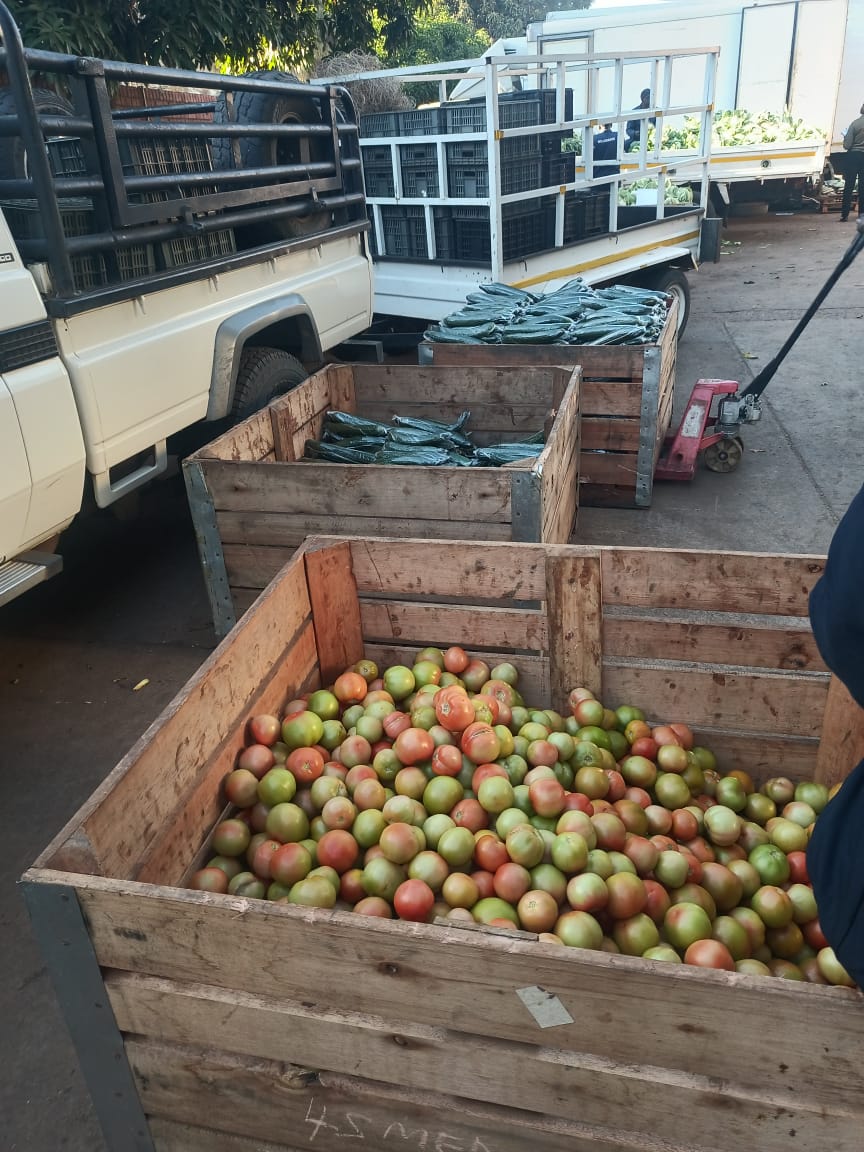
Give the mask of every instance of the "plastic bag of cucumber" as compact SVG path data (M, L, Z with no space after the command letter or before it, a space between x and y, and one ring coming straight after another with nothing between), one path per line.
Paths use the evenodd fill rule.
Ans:
M482 284L479 291L468 295L465 306L426 331L425 338L432 342L470 344L638 345L656 343L663 329L671 299L666 293L623 284L596 290L577 277L554 292L538 295L497 283Z

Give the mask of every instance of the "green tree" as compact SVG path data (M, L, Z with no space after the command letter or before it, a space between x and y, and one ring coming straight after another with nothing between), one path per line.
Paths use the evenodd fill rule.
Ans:
M472 20L467 20L453 12L444 0L433 0L432 6L415 17L411 34L407 42L390 54L388 62L391 66L430 64L454 60L471 59L480 56L490 43L489 34L475 27Z
M373 9L360 0L182 0L75 0L30 0L13 8L27 46L83 55L92 55L184 68L211 68L215 62L227 60L232 71L278 65L308 69L319 55L345 47L360 48L382 42L388 50L394 50L411 36L414 15L426 5L426 0L379 0Z
M470 18L475 27L485 30L493 41L502 38L524 36L528 24L543 19L551 8L548 0L459 0L461 13ZM566 9L583 9L590 6L591 0L567 0Z

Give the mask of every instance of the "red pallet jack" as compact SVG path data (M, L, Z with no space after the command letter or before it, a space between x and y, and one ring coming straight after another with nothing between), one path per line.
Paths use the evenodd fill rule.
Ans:
M703 454L706 467L715 472L727 473L737 469L743 456L743 442L739 433L743 424L757 422L761 417L761 396L801 334L839 278L864 247L864 216L858 218L855 238L817 296L777 354L743 392L739 392L740 384L734 381L710 379L699 380L694 387L678 430L667 437L655 473L655 479L691 480L695 474L699 455ZM716 398L718 402L714 414L711 408Z

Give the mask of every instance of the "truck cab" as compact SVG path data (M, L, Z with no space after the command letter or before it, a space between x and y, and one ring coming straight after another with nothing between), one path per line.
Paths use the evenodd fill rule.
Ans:
M0 448L0 603L60 568L52 546L82 506L88 486L98 507L108 507L167 470L170 439L200 425L200 438L250 414L321 366L326 353L368 328L372 315L373 277L356 117L348 91L337 85L306 85L278 71L232 77L25 50L10 10L0 1L0 75L9 79L0 89Z

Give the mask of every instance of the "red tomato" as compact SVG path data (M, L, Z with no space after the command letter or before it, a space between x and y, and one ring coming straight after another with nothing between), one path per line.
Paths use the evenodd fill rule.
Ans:
M607 911L615 919L627 919L641 912L644 908L648 900L648 893L643 880L629 872L614 873L606 881L608 894Z
M465 827L474 833L488 826L488 815L476 799L466 798L461 801L453 808L449 814L457 826Z
M807 869L806 852L802 851L794 851L787 854L787 859L790 869L790 881L793 883L801 883L810 884L809 874Z
M472 873L471 877L477 886L480 899L488 898L494 896L494 876L492 872L488 870L482 869Z
M490 763L488 764L482 764L477 767L472 775L471 790L477 793L481 784L486 779L490 777L502 777L507 778L507 774L504 768L500 765L496 763Z
M654 762L659 746L655 740L649 736L642 736L633 741L631 748L632 755L642 757Z
M463 756L461 750L455 746L447 744L436 747L431 760L432 771L435 775L456 777L461 772L463 764Z
M626 789L624 798L638 804L641 808L646 809L652 804L651 796L644 788L632 786Z
M313 747L301 747L293 750L286 759L285 766L294 776L298 785L309 784L323 774L325 761L318 750Z
M594 813L595 809L594 804L588 797L581 793L575 792L570 792L565 797L564 807L565 811L571 810L575 810L583 812L590 816Z
M492 725L498 724L499 716L499 701L493 696L486 694L478 694L470 698L475 714L476 718Z
M432 890L424 881L416 879L409 879L400 884L395 893L393 900L394 908L401 919L420 922L425 922L433 908L435 901L435 896Z
M492 835L483 835L476 842L474 857L479 868L494 873L499 868L509 862L509 855L504 842Z
M317 862L319 867L331 867L340 875L354 867L359 855L359 845L350 832L345 829L333 829L326 832L317 842Z
M821 928L820 921L816 919L802 926L802 930L806 943L817 952L824 948L828 947L828 943Z
M392 918L392 910L389 904L382 898L373 896L362 899L354 906L353 911L358 914L380 918Z
M439 691L434 697L436 717L440 725L450 732L462 732L475 722L475 714L473 705L465 692L457 688L445 689Z
M683 748L689 751L694 747L694 736L692 731L686 724L678 723L671 723L668 727L674 732Z
M718 941L709 939L695 941L686 950L684 959L686 964L730 971L735 971L735 962L728 948Z
M464 649L458 646L454 646L447 649L443 655L445 670L453 674L458 675L466 669L470 663L470 659Z
M556 778L550 779L537 779L529 785L529 800L538 816L545 817L556 817L564 811L565 790Z
M516 904L524 894L531 889L531 874L524 866L511 862L501 865L495 872L493 880L494 894L512 904Z
M668 892L659 882L647 878L644 882L647 894L647 900L643 911L657 924L662 924L666 913L671 905L671 901Z
M336 679L333 689L333 693L342 704L353 704L362 702L367 694L369 686L363 676L358 673L349 671L342 674Z
M605 774L609 782L609 789L605 797L607 801L613 804L625 796L627 785L623 775L616 769L604 769Z
M672 814L672 835L680 842L685 843L692 840L698 835L699 825L695 815L685 809L675 809Z
M395 711L385 716L382 722L385 733L389 739L394 740L402 732L411 727L411 719L409 715L398 711Z
M472 723L463 731L460 744L463 752L475 764L487 764L496 760L500 753L501 747L499 737L490 725L480 722Z
M435 749L434 739L425 729L409 727L399 733L395 739L393 749L401 762L406 766L415 765L431 759Z
M362 882L363 870L358 868L352 868L342 874L340 884L340 899L355 905L365 898L366 894Z

